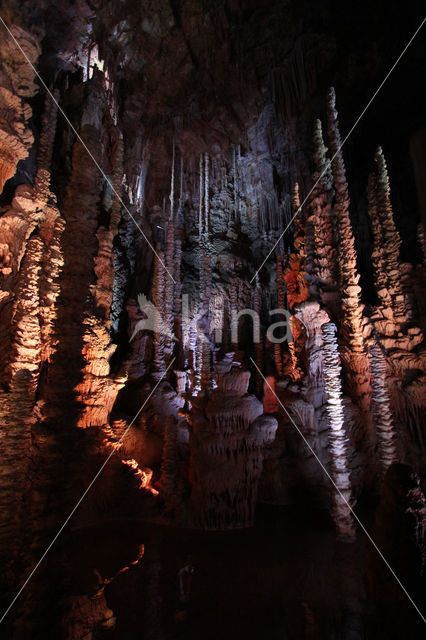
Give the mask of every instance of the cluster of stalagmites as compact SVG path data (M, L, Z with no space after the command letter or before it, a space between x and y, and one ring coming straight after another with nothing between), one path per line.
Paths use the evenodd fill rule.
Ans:
M115 349L110 336L110 311L114 276L113 259L113 239L117 232L122 210L114 193L107 202L102 201L109 189L83 145L70 134L66 142L73 147L71 173L61 211L49 184L56 127L58 90L53 90L45 99L35 157L35 174L31 184L21 184L16 187L10 204L2 210L0 217L0 296L1 356L4 366L1 373L0 410L3 425L0 434L4 463L0 481L0 545L4 554L2 588L9 588L14 584L13 565L18 557L22 566L31 567L46 536L53 535L59 515L74 496L58 491L55 500L51 499L53 481L59 476L62 484L67 474L69 433L77 427L106 426L116 395L125 380L111 378L109 360ZM0 83L0 184L15 174L17 162L25 158L34 140L28 123L32 109L22 100L35 94L34 71L19 55L3 28L0 35L1 64ZM118 194L122 181L122 140L117 128L108 120L104 78L96 75L87 85L79 132L107 174L112 175L113 188ZM33 37L13 26L12 32L31 61L35 63L40 49ZM99 226L100 206L108 211L108 226ZM102 109L106 110L102 128L96 115ZM110 146L113 153L104 154ZM76 416L75 403L80 407ZM99 437L98 449L103 448Z
M169 206L158 207L158 233L150 235L155 252L144 251L152 278L145 295L125 300L128 272L136 278L135 234L140 235L128 210L122 220L124 141L111 113L110 94L103 75L96 72L86 86L79 130L84 142L73 140L69 177L60 211L49 184L59 92L47 96L37 148L37 168L33 184L17 186L11 204L0 215L0 306L2 337L1 356L5 366L0 406L7 428L1 434L6 471L1 475L2 513L12 508L19 516L31 478L22 471L22 462L33 455L34 424L39 421L45 431L35 439L40 458L49 449L52 477L60 460L51 433L66 433L68 414L73 427L101 429L100 442L114 449L147 489L155 471L166 510L177 522L216 530L252 525L262 473L264 486L287 482L283 434L297 426L307 442L293 433L308 485L328 487L332 514L339 536L352 541L355 529L350 507L364 479L356 448L383 472L398 459L397 429L408 421L423 447L421 421L424 410L424 383L413 372L424 371L423 335L418 323L412 269L399 261L400 240L393 218L388 174L382 149L378 149L367 189L377 303L368 314L362 302L349 195L334 93L330 90L327 115L328 153L320 120L315 121L313 190L303 207L298 183L286 200L278 201L272 173L262 181L257 176L257 165L233 146L230 161L204 151L196 159L180 157L173 143ZM25 158L33 141L28 122L32 112L23 100L36 92L29 66L12 63L7 46L0 82L0 185L14 174L18 160ZM255 387L263 402L248 393L250 373L240 366L244 358L237 329L243 323L231 312L253 307L265 327L265 311L277 306L292 311L292 341L273 345L261 336L252 353L260 371L268 363L266 382L256 369ZM151 391L160 382L139 422L127 430L125 418L110 422L115 399L128 378L135 386L147 374ZM266 255L293 213L293 245L279 244L273 267L268 262L250 287L246 280L251 266L240 245L242 236L256 255ZM111 374L111 358L116 350L110 330L118 331L126 307L131 342L118 376ZM0 532L3 547L14 550L17 544L17 523L7 513ZM32 61L39 55L37 44L19 28L12 31ZM141 197L130 189L132 209L141 225ZM49 481L44 473L40 491L48 493ZM329 472L331 481L325 477L316 457ZM127 253L127 272L119 253ZM218 360L218 341L226 357ZM44 506L36 504L33 515Z
M357 492L365 481L360 459L369 458L371 467L384 472L397 458L397 425L407 421L418 423L425 404L418 389L423 388L420 379L402 388L401 379L411 369L424 370L422 351L416 352L424 337L416 324L417 311L412 286L412 270L399 262L399 237L393 220L388 175L382 151L376 153L377 172L369 177L368 196L373 246L373 260L379 305L366 310L361 298L355 241L350 215L350 202L334 90L329 91L327 118L330 158L324 141L321 121L315 121L313 189L302 208L298 184L293 188L293 250L276 252L276 294L263 290L257 276L251 293L246 289L241 266L228 247L236 242L235 221L251 234L246 218L248 202L244 172L244 161L239 150L233 152L229 178L217 162L204 153L199 157L198 180L184 185L181 171L179 198L175 186L175 151L174 146L169 212L163 243L156 248L151 297L161 316L162 331L154 333L152 341L153 361L151 372L157 380L163 376L174 355L184 366L176 372L178 393L186 395L192 405L191 422L193 426L190 456L197 472L192 489L200 524L208 527L232 525L227 507L214 524L214 504L222 504L213 488L214 473L207 472L209 460L221 459L220 467L225 468L232 451L247 451L245 401L237 395L223 400L224 411L216 425L215 416L205 414L216 396L221 398L214 372L217 351L215 339L237 351L240 343L231 330L237 323L230 310L252 306L261 318L263 309L277 306L294 312L291 322L292 339L285 344L270 344L262 338L256 342L254 356L259 369L271 355L275 364L275 374L266 385L256 369L256 389L264 394L264 405L284 418L275 394L279 395L302 429L322 463L329 466L335 486L331 491L333 517L340 535L352 540L354 528L350 513L351 476ZM175 421L167 423L162 487L167 502L173 494L173 482L180 483L175 454L179 429ZM187 314L179 315L187 276L181 272L183 220L188 238L199 240L191 253L182 256L198 273L198 282L190 281ZM197 434L197 420L212 430L204 442ZM245 501L235 493L218 492L229 502L240 505ZM249 494L244 513L237 518L238 522L252 518ZM189 213L182 214L182 204L193 189ZM228 216L227 240L223 240L223 210ZM214 430L220 424L221 437L230 443L222 446ZM134 357L147 333L135 339ZM236 483L237 466L228 476L229 485ZM170 334L182 335L182 347L171 339ZM226 287L221 280L224 265L229 283ZM318 478L309 470L309 482L316 485ZM131 333L139 319L132 311ZM209 505L207 515L201 508L203 501ZM416 428L421 441L421 427Z

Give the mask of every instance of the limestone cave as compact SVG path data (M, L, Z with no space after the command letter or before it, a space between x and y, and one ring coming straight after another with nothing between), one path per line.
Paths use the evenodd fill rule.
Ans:
M353 3L329 0L1 0L0 11L0 639L25 640L414 640L425 637L426 599L426 17L422 1Z

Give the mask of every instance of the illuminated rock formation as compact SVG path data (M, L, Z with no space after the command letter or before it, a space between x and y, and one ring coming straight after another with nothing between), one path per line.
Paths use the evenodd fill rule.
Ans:
M357 354L364 352L364 331L363 310L364 306L361 302L359 280L359 275L357 271L356 256L353 233L350 219L349 208L350 203L344 162L341 148L342 144L337 117L335 92L333 88L329 91L328 114L328 129L331 153L333 158L332 162L333 182L335 193L334 215L337 223L339 244L338 249L340 270L339 271L339 283L342 308L342 330L345 334L345 338L352 353Z
M339 298L337 290L336 275L336 217L332 213L332 202L334 194L332 183L331 163L327 156L327 149L324 144L321 121L316 119L314 131L314 151L315 171L312 177L314 184L318 182L311 195L309 207L312 213L313 237L314 242L312 272L314 289L327 309L333 316L337 317L339 305Z
M381 243L383 254L383 265L387 278L387 288L392 301L392 308L396 319L403 320L405 315L405 307L404 298L401 286L400 264L399 253L401 242L399 234L395 226L392 207L390 199L390 191L389 180L386 163L381 146L376 150L375 159L377 166L377 185L376 189L377 205L377 213L381 226Z
M347 455L347 438L344 426L345 417L343 409L339 359L339 355L336 338L336 326L332 323L325 323L322 327L324 339L324 365L323 370L325 389L328 398L326 407L329 421L329 437L331 461L331 476L334 482L333 493L333 516L338 535L344 539L352 540L355 535L355 527L350 508L353 502Z
M0 193L3 189L4 183L15 174L16 166L19 160L26 158L29 150L34 141L28 122L31 117L31 107L23 99L32 97L37 92L37 87L34 82L35 73L21 53L16 51L16 46L11 39L10 35L2 27L0 35L0 44L2 73L0 81ZM11 32L30 61L35 63L40 53L40 47L35 37L17 25L11 25Z
M389 466L397 461L395 441L395 433L392 414L390 406L390 400L386 382L387 369L385 356L379 346L376 345L371 348L369 352L371 364L373 397L372 395L372 406L376 429L378 453L383 475Z
M297 183L293 187L292 202L292 210L294 218L294 251L286 259L284 271L284 277L286 284L286 294L290 310L292 310L295 304L305 301L309 297L309 292L305 277L304 266L305 268L305 239L303 213L299 211L300 206L299 187Z
M264 415L262 404L253 396L246 394L251 373L228 367L216 377L218 388L191 401L194 408L188 416L191 429L190 436L191 474L193 478L191 501L196 520L202 527L210 529L224 529L244 527L253 522L258 480L262 470L262 448L274 441L278 422L272 416Z

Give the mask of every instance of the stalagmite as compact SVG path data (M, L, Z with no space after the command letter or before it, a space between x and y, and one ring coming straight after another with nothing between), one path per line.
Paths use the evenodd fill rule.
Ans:
M384 251L381 224L378 212L377 201L377 180L375 174L371 173L369 176L367 189L368 209L373 237L372 261L374 269L374 278L378 297L381 303L384 307L392 312L392 302L388 288L388 279L384 257Z
M325 388L328 400L326 407L329 423L329 441L331 461L331 476L335 485L333 489L333 516L338 535L349 542L355 538L355 527L350 508L353 500L347 456L347 437L345 432L340 373L339 355L336 337L336 326L332 323L325 323L322 327L324 343L324 367L323 371Z
M286 285L286 294L289 307L291 311L295 304L305 301L309 296L309 292L305 277L306 260L305 233L305 222L303 218L303 212L299 211L300 205L299 186L296 182L293 189L292 204L292 210L294 218L294 227L293 236L294 250L290 255L286 256L286 260L283 274Z
M328 113L328 127L332 156L333 181L336 194L335 199L335 216L338 230L339 244L338 248L340 269L340 292L342 304L342 326L346 334L350 350L354 353L364 353L364 333L363 310L364 306L361 302L359 280L357 270L355 246L349 211L349 195L344 162L341 147L342 143L337 118L335 90L331 88L329 92Z
M381 146L376 150L375 159L377 166L377 210L382 230L383 261L388 281L388 288L392 301L392 305L395 317L401 321L404 321L405 313L405 308L404 297L401 286L401 279L399 253L401 242L399 234L394 224L393 213L390 197L390 191L389 180L386 163Z
M216 367L217 389L191 400L192 409L187 417L191 428L190 439L191 467L193 480L191 500L199 526L208 529L229 529L249 526L253 522L258 483L262 468L263 448L274 441L278 424L274 416L262 415L263 408L259 400L253 396L246 394L251 373L232 368L232 359L229 365L225 361Z
M397 457L395 443L395 433L388 389L386 383L387 372L386 359L381 349L378 345L374 345L369 352L371 364L373 397L372 395L372 406L377 435L377 443L380 463L383 476L389 466L397 461Z
M327 156L327 149L324 144L322 133L321 121L317 119L314 130L314 150L315 171L312 177L314 184L318 181L311 196L309 207L312 213L312 221L314 241L311 271L312 285L311 290L315 295L319 295L326 308L335 315L338 302L336 275L336 252L335 248L336 242L334 219L332 218L331 205L334 193L332 183L331 163Z

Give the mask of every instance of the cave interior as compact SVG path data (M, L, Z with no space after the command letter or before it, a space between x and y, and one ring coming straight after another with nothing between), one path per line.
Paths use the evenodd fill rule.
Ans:
M350 3L332 0L9 0L0 7L0 552L0 638L23 640L170 640L181 639L393 640L425 638L426 618L426 85L425 81L426 31L423 2Z

